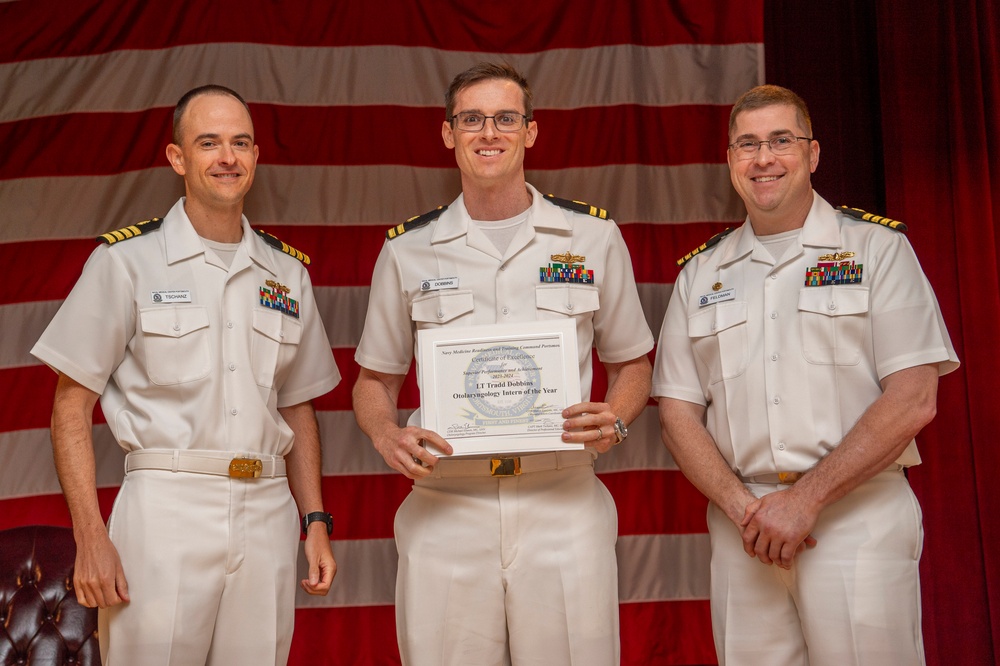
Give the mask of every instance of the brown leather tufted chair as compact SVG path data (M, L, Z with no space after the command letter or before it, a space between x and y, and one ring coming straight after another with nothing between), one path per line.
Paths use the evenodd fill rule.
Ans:
M71 529L51 526L27 526L0 531L0 665L22 664L36 666L73 665L100 666L97 632L97 610L78 605L72 586L75 546Z

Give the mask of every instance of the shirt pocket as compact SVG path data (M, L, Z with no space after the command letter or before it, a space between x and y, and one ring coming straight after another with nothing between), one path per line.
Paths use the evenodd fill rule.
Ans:
M798 305L803 355L806 361L813 364L836 365L857 365L860 361L869 319L869 288L841 285L820 287L805 287L800 290Z
M411 318L418 329L430 328L448 323L455 325L471 325L474 306L473 294L471 290L441 290L416 299L411 304Z
M271 388L275 387L275 378L283 376L283 372L295 357L302 334L302 325L299 321L279 312L260 310L254 310L252 318L253 334L251 344L251 363L255 380L259 387Z
M709 384L738 377L746 371L748 360L747 306L745 301L717 303L688 317L688 332L692 347L698 359L707 370Z
M540 321L570 317L580 317L592 314L600 309L600 300L598 288L590 285L557 284L559 285L540 285L535 288L537 317Z
M154 385L172 385L199 380L208 376L211 366L209 319L207 308L200 306L163 306L139 311L139 325L141 330L145 364L148 377Z

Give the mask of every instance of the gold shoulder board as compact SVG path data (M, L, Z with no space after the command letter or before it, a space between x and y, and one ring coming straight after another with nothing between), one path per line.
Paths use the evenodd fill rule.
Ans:
M163 222L162 218L152 218L136 224L105 233L95 238L96 242L112 245L118 242L133 238L145 233L159 229Z
M735 226L730 228L727 228L711 237L710 239L681 258L676 261L678 266L682 266L693 257L719 243L722 239L735 230Z
M409 231L423 226L438 218L448 207L447 205L442 205L433 210L426 213L409 218L404 222L388 229L386 232L386 239L391 240Z
M260 229L254 229L258 236L271 246L297 259L306 265L312 264L309 256L294 248L288 245L273 235Z
M850 208L846 206L840 206L837 210L853 218L864 221L882 225L900 232L904 232L908 229L907 225L899 221L881 216L868 213L863 210L855 208Z
M606 209L600 208L581 201L569 200L556 197L551 194L545 194L544 198L557 206L602 219L608 219L609 215Z

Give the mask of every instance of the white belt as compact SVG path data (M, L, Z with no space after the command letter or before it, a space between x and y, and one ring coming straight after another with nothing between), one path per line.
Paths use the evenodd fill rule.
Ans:
M128 453L125 460L125 474L138 470L164 470L174 472L196 473L241 478L273 478L286 476L285 460L282 456L249 454L220 451L145 450L139 450Z
M508 456L480 459L443 459L435 466L431 476L439 478L444 477L497 477L516 476L527 473L556 470L564 468L582 466L594 466L594 454L587 450L576 450L574 451L561 451L523 456Z

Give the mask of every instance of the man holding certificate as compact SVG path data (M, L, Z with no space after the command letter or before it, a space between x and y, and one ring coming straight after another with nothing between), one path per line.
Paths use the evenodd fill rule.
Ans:
M395 523L399 560L396 593L397 634L403 664L536 663L613 664L619 660L616 542L617 516L613 499L594 473L594 458L622 441L648 399L651 370L646 354L654 346L636 291L629 254L617 227L602 209L542 195L524 180L523 159L538 135L527 81L511 66L482 63L456 76L447 92L442 141L456 153L463 193L451 204L391 229L375 267L365 329L355 357L362 368L353 395L357 421L389 466L415 481L412 491L398 510ZM402 429L398 424L397 397L416 354L422 406ZM590 401L593 348L609 374L605 402Z

